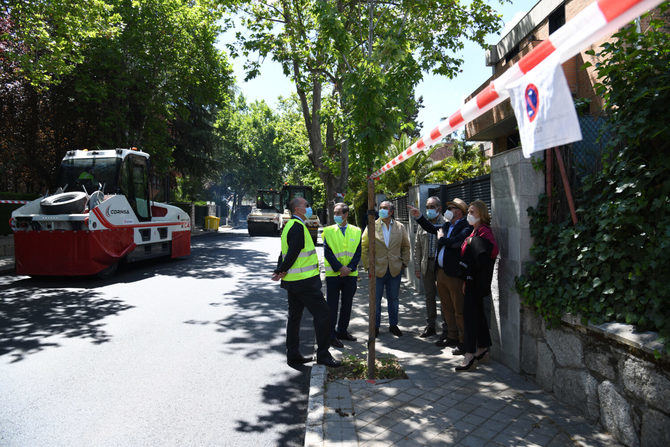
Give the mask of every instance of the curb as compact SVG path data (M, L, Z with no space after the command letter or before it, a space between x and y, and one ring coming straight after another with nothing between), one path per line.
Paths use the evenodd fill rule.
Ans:
M310 383L307 412L306 427L304 443L305 447L323 446L324 440L324 434L323 427L325 412L324 399L325 389L324 387L327 371L325 366L315 364L311 369Z

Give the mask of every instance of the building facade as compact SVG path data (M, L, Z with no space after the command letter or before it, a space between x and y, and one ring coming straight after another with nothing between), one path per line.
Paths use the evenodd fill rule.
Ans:
M486 54L486 65L492 68L492 75L465 100L470 100L524 56L544 41L555 31L589 5L593 0L540 0L496 45L492 45ZM517 123L509 99L466 125L466 139L473 141L490 141L494 155L520 146ZM597 61L596 57L585 53L590 49L596 50L606 40L603 40L582 51L564 63L563 68L573 98L581 99L580 103L584 105L583 114L596 117L602 112L602 100L595 92L596 75L594 66ZM593 65L585 70L580 68L588 61Z

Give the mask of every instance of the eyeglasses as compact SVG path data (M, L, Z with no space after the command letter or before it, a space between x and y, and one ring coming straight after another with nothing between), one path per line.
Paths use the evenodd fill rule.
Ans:
M435 209L438 207L431 205L426 205L426 209Z

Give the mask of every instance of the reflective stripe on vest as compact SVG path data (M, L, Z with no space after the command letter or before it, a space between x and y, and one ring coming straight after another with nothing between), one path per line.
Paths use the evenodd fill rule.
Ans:
M288 270L286 276L282 279L285 281L296 281L313 277L319 275L318 259L312 238L303 222L298 219L291 219L286 224L282 232L281 239L282 259L284 259L288 251L287 235L293 225L302 225L305 239L304 246L293 264Z
M335 256L342 265L346 266L350 263L361 240L361 231L358 227L348 224L344 235L337 224L324 228L322 235L324 240ZM333 270L327 259L324 256L324 261L326 276L339 276L339 272ZM354 270L349 276L358 276L358 271Z

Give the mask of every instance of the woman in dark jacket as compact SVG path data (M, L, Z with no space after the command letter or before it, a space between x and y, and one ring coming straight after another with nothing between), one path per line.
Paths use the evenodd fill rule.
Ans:
M469 206L467 220L475 228L470 236L465 240L461 248L462 263L465 272L463 316L464 320L464 362L455 368L456 371L466 371L474 369L476 361L485 359L492 344L483 306L483 299L491 294L491 283L495 261L498 254L498 247L490 227L490 216L486 204L480 200L475 200Z

